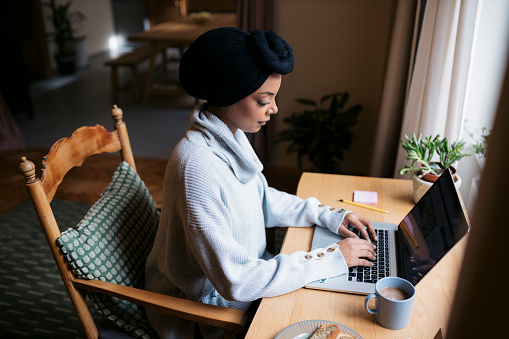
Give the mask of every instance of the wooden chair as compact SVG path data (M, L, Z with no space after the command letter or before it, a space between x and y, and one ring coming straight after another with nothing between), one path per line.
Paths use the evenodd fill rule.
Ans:
M246 324L247 314L243 311L235 309L224 308L192 301L149 292L142 289L94 279L90 280L76 277L76 267L71 268L62 248L56 243L62 240L61 234L65 233L60 231L50 205L54 195L67 172L74 167L81 166L85 159L92 155L107 152L120 152L121 158L129 164L128 168L137 176L135 164L125 124L122 120L122 110L114 105L111 114L115 122L115 130L111 132L107 131L103 126L83 127L76 130L70 138L63 138L57 141L51 148L47 156L43 158L41 179L36 177L34 164L22 156L20 168L26 179L26 187L41 225L62 279L82 325L88 338L98 338L101 332L101 328L97 326L93 319L85 299L85 295L96 294L117 298L151 309L188 320L221 328L226 338L235 338L235 333L242 333ZM93 214L92 208L87 215Z

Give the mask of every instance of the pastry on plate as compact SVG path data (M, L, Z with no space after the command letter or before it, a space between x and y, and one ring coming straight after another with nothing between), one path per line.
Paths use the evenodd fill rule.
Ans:
M341 331L339 327L335 324L331 324L327 325L325 324L321 324L319 328L314 332L310 338L311 339L354 339L352 336Z

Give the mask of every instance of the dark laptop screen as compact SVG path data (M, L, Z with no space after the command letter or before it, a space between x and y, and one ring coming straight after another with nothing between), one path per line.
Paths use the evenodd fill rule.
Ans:
M449 170L446 170L414 207L398 226L397 239L399 243L398 249L399 275L414 284L421 280L424 276L468 231L468 225L458 194L456 190Z

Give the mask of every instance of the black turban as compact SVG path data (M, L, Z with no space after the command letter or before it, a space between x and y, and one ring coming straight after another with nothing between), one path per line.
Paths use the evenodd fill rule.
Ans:
M267 31L256 29L250 34L234 27L225 27L211 30L198 37L182 56L179 69L179 78L182 88L191 96L208 101L209 105L222 107L231 105L250 95L260 88L272 73L287 74L293 70L294 64L293 52L288 43L271 30Z

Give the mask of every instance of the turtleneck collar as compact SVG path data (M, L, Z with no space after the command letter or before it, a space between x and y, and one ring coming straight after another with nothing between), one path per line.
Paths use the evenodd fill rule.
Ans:
M201 137L216 155L229 165L237 179L243 183L247 183L260 173L264 169L262 165L243 131L239 129L234 135L225 123L224 123L216 116L206 110L205 104L201 104L196 106L191 116L191 125L186 135L192 142L194 138Z

